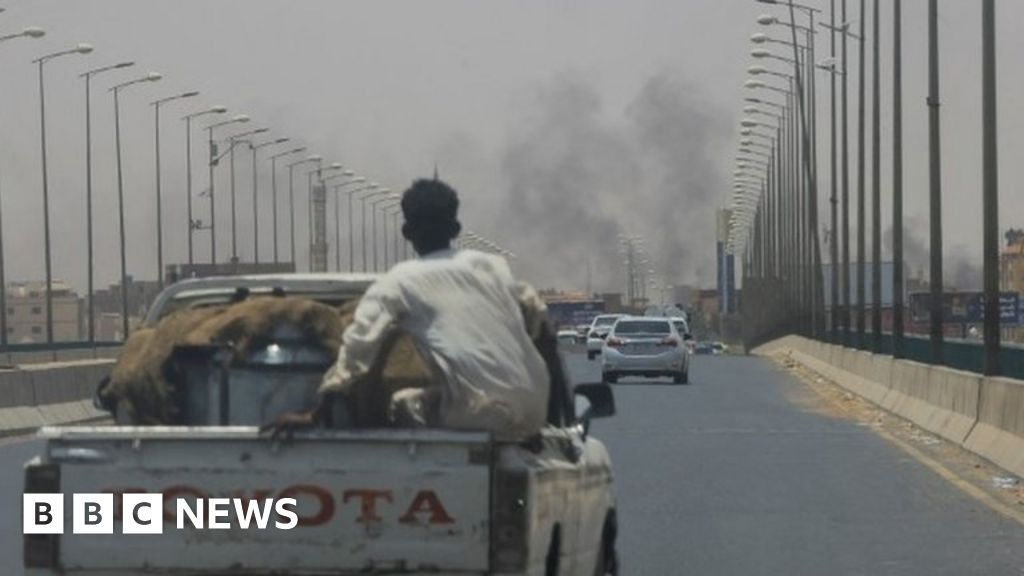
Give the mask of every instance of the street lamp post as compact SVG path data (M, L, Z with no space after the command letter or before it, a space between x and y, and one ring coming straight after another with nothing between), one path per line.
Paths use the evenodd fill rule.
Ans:
M893 0L893 28L894 32L893 43L893 209L893 309L892 332L893 341L892 352L895 358L904 358L904 266L903 243L903 164L902 139L902 0Z
M929 109L929 176L930 248L929 252L930 264L930 341L931 363L941 365L944 361L943 308L942 231L941 170L940 143L940 111L938 35L938 0L929 0L928 11L928 96L927 101Z
M322 161L322 156L315 154L309 156L305 159L292 162L288 164L289 176L289 199L290 239L290 252L291 262L294 270L297 270L295 240L296 242L295 225L294 196L294 168L299 165L307 163L315 163L318 167Z
M150 103L154 107L155 133L155 179L156 201L156 220L158 285L163 288L163 249L162 224L161 165L160 142L160 109L163 104L173 101L190 98L200 94L196 90L176 95L159 99Z
M288 155L304 152L307 148L304 146L275 154L271 156L272 178L272 217L273 241L274 263L279 264L278 224L278 211L276 167L277 159Z
M210 221L211 245L211 264L216 265L216 228L215 205L215 168L219 161L216 144L214 140L214 130L219 127L237 123L247 123L250 119L247 115L239 114L228 120L223 121L207 126L208 146L209 155L208 160L209 184Z
M8 345L7 334L7 323L6 284L3 239L2 218L2 207L0 207L0 347L4 348ZM3 42L19 38L39 38L45 36L45 31L41 28L32 26L24 28L21 32L0 36L0 42ZM90 312L91 310L91 292L90 294Z
M377 219L377 205L386 202L396 200L400 196L388 192L382 197L374 200L370 202L370 210L372 225L373 263L373 270L375 273L379 272L378 252Z
M253 260L254 264L259 265L259 233L258 186L257 154L260 149L270 146L277 145L290 141L288 137L284 137L259 144L248 143L252 154L252 183L253 213L254 217L253 224L254 250Z
M86 143L85 149L86 163L86 204L87 236L87 338L90 343L95 343L94 285L94 266L92 200L92 142L91 119L91 83L92 77L108 71L126 68L134 65L134 62L122 62L116 64L93 69L79 75L85 79L85 99ZM6 308L4 303L0 301L0 306ZM1 328L6 332L6 327Z
M390 189L386 188L382 188L360 197L361 213L361 239L362 261L362 272L368 272L367 253L366 222L366 199L390 193Z
M232 255L231 262L236 263L239 261L237 249L237 220L236 197L235 160L235 149L238 143L242 141L246 137L267 132L270 129L264 128L260 128L230 136L228 140L229 144L230 186L231 228L231 249Z
M390 244L388 228L388 222L390 214L390 210L398 207L397 203L394 204L384 204L381 208L382 223L383 251L383 268L385 272L390 268L389 257L389 244ZM397 202L397 198L394 199Z
M376 183L372 182L367 185L362 187L349 190L347 194L348 233L349 255L349 271L354 273L354 265L355 261L354 250L354 233L353 210L353 196L358 193L375 189L380 186ZM365 182L365 178L361 177L356 179L360 182Z
M323 180L325 183L331 180L342 178L353 178L350 180L334 186L334 208L335 256L335 272L341 272L341 257L340 214L340 190L344 187L351 184L365 182L365 177L358 177L354 178L355 174L352 170L346 170L342 173Z
M6 348L8 343L7 338L7 319L6 286L2 224L2 208L0 208L0 347ZM19 38L39 38L45 36L45 31L38 27L25 27L21 32L0 36L0 42L8 41Z
M159 73L151 72L145 76L119 84L109 89L113 93L115 120L115 138L117 169L120 255L121 272L122 340L127 340L130 327L129 318L126 255L126 242L124 212L124 186L120 131L120 112L119 99L120 91L126 87L142 83L159 81L162 77Z
M44 225L44 237L46 288L46 333L47 343L52 345L54 341L54 333L52 291L52 268L50 226L46 129L45 100L44 73L44 64L53 59L66 55L79 54L89 54L94 50L90 44L79 44L75 48L45 55L33 61L38 67L42 163L42 186Z
M873 1L872 37L872 284L872 352L882 353L881 314L881 167L881 143L880 110L881 106L880 89L881 78L880 69L880 19L879 0Z
M197 228L196 222L193 217L192 202L193 191L192 168L192 148L191 123L192 119L198 117L209 114L221 114L226 112L227 108L223 106L214 106L208 109L200 111L187 115L183 119L186 124L186 191L187 219L188 229L187 233L188 249L188 262L190 266L194 265L194 257L193 236L194 232Z
M999 244L998 184L997 93L996 89L995 0L982 0L982 103L983 137L983 284L985 298L984 309L984 373L988 376L998 376L1001 372L999 359L1000 341Z

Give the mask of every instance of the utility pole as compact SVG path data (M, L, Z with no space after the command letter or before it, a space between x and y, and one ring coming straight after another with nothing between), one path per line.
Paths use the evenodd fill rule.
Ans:
M895 358L904 358L904 294L903 217L903 197L902 110L902 19L901 10L902 0L893 0L894 13L893 18L894 35L893 48L893 280L892 293L893 303L892 338L892 353Z
M881 106L880 87L881 80L880 67L880 11L879 0L874 0L873 4L872 43L873 47L872 114L872 284L872 350L876 353L882 352L881 315L882 302L881 285L881 155L880 110Z
M858 153L857 220L856 309L857 347L864 346L865 330L865 221L866 217L865 208L865 64L865 35L866 31L865 22L865 0L860 0L860 29L858 73Z
M843 74L841 78L841 171L842 223L841 227L842 249L841 275L842 293L841 297L842 301L841 310L844 340L844 345L849 345L851 328L850 307L850 263L849 198L850 187L849 168L849 126L848 103L848 79L849 75L848 56L848 39L847 0L841 0Z
M930 222L930 335L931 360L933 364L944 364L942 237L941 169L940 144L938 24L938 0L929 0L928 13L928 66L929 70L928 97L929 116Z
M996 72L995 27L995 0L982 0L982 22L983 166L984 170L983 183L984 338L984 374L996 377L1001 372L999 360L1000 340L999 246L998 189L998 161Z
M836 0L830 0L830 56L832 60L832 68L830 72L830 135L831 140L830 153L830 174L831 182L830 205L831 229L830 255L831 267L830 304L831 311L830 315L832 342L836 342L839 331L839 288L838 237L837 190L838 181L837 172L837 103L836 92L837 86L836 77L839 71L838 64L836 60Z

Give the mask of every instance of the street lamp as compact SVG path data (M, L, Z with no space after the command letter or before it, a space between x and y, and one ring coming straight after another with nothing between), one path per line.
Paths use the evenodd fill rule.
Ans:
M295 224L294 201L294 167L308 163L314 163L319 167L323 157L317 154L313 154L302 160L292 162L287 165L289 172L289 208L290 230L290 256L293 269L297 271L295 240Z
M259 256L258 193L257 151L263 148L288 142L290 140L287 136L259 144L255 144L250 141L249 144L252 155L252 181L253 211L254 217L253 226L254 248L253 263L259 265Z
M120 91L124 88L142 83L155 82L162 78L162 74L151 72L142 77L115 85L110 90L113 94L115 118L115 139L117 166L118 196L119 229L121 271L122 323L122 339L127 340L129 332L128 300L127 281L125 224L124 219L124 197L123 174L120 129L120 114L119 99Z
M205 110L203 110L186 115L183 119L186 124L186 186L188 229L188 262L190 266L194 265L194 260L193 237L194 232L199 226L197 221L193 219L192 202L192 168L191 164L192 158L191 146L192 142L191 131L191 119L210 114L221 114L226 112L228 108L218 105Z
M85 80L86 151L86 209L87 231L87 277L88 341L92 344L95 340L95 330L93 297L94 287L93 221L92 214L92 147L91 124L91 81L92 77L105 72L134 66L133 62L127 61L112 65L96 68L79 75ZM0 302L6 314L6 303ZM6 332L6 327L1 328Z
M45 102L44 73L44 64L51 60L62 56L76 54L90 54L93 50L91 45L82 43L71 49L48 54L32 61L38 65L41 136L42 164L42 187L44 222L45 263L47 292L46 297L46 320L47 344L52 344L54 340L53 328L52 291L52 269L50 229L49 219L48 183ZM24 30L21 35L26 35ZM28 36L33 37L30 32Z
M382 231L383 245L383 268L386 272L389 267L388 261L389 247L388 222L389 216L389 209L400 208L399 202L401 197L396 194L391 196L392 203L383 203L381 207L381 213L383 225Z
M242 139L248 136L264 133L270 130L267 128L260 128L232 135L228 138L229 146L227 154L229 154L230 178L230 191L232 255L231 261L236 264L239 260L237 250L237 219L236 200L235 157L235 148L240 141L248 141Z
M335 270L340 273L341 269L340 204L341 204L340 194L340 190L346 186L366 182L365 177L355 177L355 173L351 170L344 170L341 174L325 179L324 182L340 178L349 178L349 180L341 183L334 186L334 203L335 207L334 218L335 242ZM352 253L351 240L351 228L352 224L351 209L351 197L348 204L349 213L349 230L350 238L349 242L350 258Z
M367 255L366 226L366 199L390 193L390 188L379 188L375 183L365 189L370 193L360 197L361 215L361 237L362 269L363 272L368 272Z
M388 207L392 210L389 213L385 208L385 218L390 216L392 220L393 240L393 249L392 266L399 262L399 246L401 242L401 238L400 229L398 223L398 217L402 214L401 204L396 204ZM385 267L388 268L387 259L387 252L385 249ZM385 221L385 237L387 237L386 226Z
M279 264L278 226L278 211L276 167L277 159L285 156L300 153L306 151L307 147L303 146L275 154L271 156L272 176L272 211L273 233L274 264Z
M391 193L389 189L387 192L383 191L379 193L383 196L370 202L370 212L372 224L373 264L373 270L375 273L379 272L378 259L378 245L376 209L379 203L399 200L401 196Z
M0 210L0 346L7 347L7 316L6 293L6 286L4 256L2 233L2 210ZM44 29L36 27L26 27L21 32L0 36L0 42L26 37L29 38L38 38L45 35Z
M161 176L160 131L160 107L165 103L194 97L199 95L199 91L192 91L155 100L150 104L154 106L155 120L155 156L156 208L156 218L158 285L163 288L163 252L162 229L162 209Z
M214 140L214 131L216 128L238 123L242 124L250 121L249 115L239 114L230 119L215 123L206 127L208 135L208 144L209 156L208 160L209 182L210 214L211 251L211 264L216 265L216 229L215 206L215 176L214 172L219 160L216 144Z
M368 185L350 190L347 193L348 228L349 258L349 271L354 273L354 233L353 210L353 198L355 194L380 188L378 184L371 181ZM364 177L358 177L350 183L362 183L366 181ZM363 237L365 240L365 233Z

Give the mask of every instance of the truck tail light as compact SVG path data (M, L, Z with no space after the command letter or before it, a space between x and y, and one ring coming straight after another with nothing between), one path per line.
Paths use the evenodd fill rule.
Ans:
M491 573L521 573L526 569L528 558L528 537L529 533L528 502L529 481L526 471L497 471L495 478L491 541Z
M607 345L614 348L618 348L622 347L626 344L625 340L613 337L609 337L606 341Z
M53 534L24 534L23 539L23 560L25 568L57 568L59 561L59 535ZM24 493L37 493L54 494L60 492L60 468L52 464L29 463L25 469Z
M658 345L660 347L671 347L673 348L678 347L678 341L674 338L668 337L659 342Z

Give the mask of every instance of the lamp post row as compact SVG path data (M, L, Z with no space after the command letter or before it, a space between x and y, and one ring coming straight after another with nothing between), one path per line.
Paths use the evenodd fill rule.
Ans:
M46 343L53 344L56 339L53 308L52 236L50 222L50 197L47 132L45 65L51 61L65 56L90 54L93 50L91 45L82 43L65 50L47 54L32 61L38 68L41 168L45 275ZM98 75L134 66L133 62L127 61L88 70L79 75L85 80L85 174L87 278L87 338L90 343L96 342L94 302L95 276L93 201L92 80ZM121 286L122 339L128 336L132 297L128 289L126 242L124 165L121 137L121 92L130 86L162 80L161 74L151 72L143 76L117 84L109 89L113 99L117 186L119 251ZM183 116L186 129L186 174L188 260L190 265L195 263L193 233L204 228L211 230L211 263L216 264L216 235L214 167L217 163L214 129L231 124L248 122L248 117L243 115L207 126L210 149L210 224L205 227L194 216L192 204L193 185L192 170L192 120L202 116L227 112L224 106L216 106ZM161 111L164 104L197 96L199 92L191 91L155 100L150 103L154 108L156 231L157 259L157 281L161 287L164 282L164 251L161 137ZM8 345L7 288L3 241L2 198L0 194L0 346ZM285 143L289 138L278 138L271 141L258 143L248 140L253 160L253 173L254 261L259 262L257 151L265 147ZM272 183L274 261L279 263L276 164L279 158L306 150L301 147L273 155L271 161ZM46 32L39 27L27 27L20 32L0 36L0 43L19 38L41 38ZM237 260L237 238L234 205L232 201L232 255ZM232 145L240 142L240 137L266 131L262 129L228 137ZM292 216L292 250L294 255L294 216ZM341 169L340 165L334 164L324 170ZM366 181L360 177L344 185ZM340 268L340 252L336 259L336 268ZM350 245L350 269L354 266ZM323 174L318 162L317 178ZM294 215L294 192L290 198ZM345 171L345 176L353 176L352 171Z
M763 123L745 119L735 186L734 212L730 222L729 249L752 260L742 269L751 282L750 289L765 298L764 286L780 282L786 313L810 314L810 323L801 322L798 329L820 337L826 328L817 227L817 203L814 69L823 69L830 74L830 244L831 276L828 334L834 340L902 357L905 352L905 329L903 220L902 77L902 1L893 0L892 143L892 214L893 218L892 339L888 350L883 339L882 312L881 98L880 1L873 0L871 8L871 160L870 189L867 178L866 57L868 6L859 0L859 34L851 33L846 0L830 0L830 22L819 24L830 32L830 59L816 66L813 59L816 8L792 2L760 0L789 7L791 22L782 22L773 16L761 16L759 23L789 25L792 43L757 34L752 37L755 43L775 42L792 46L793 58L785 58L764 49L753 50L754 57L780 60L792 65L795 85L785 89L757 80L747 81L747 88L785 93L786 105L751 97L746 100L782 108L775 135L752 130ZM982 157L984 373L999 374L1000 326L996 62L994 0L982 0ZM930 262L930 335L932 363L944 363L938 35L938 1L928 0L928 58ZM848 101L848 40L858 41L857 78L856 191L855 286L851 287ZM869 193L871 227L870 340L867 327L867 205ZM787 77L782 73L756 66L749 72ZM795 10L804 12L810 25L801 27L795 20ZM807 42L800 47L796 31L804 30ZM766 113L757 106L747 114ZM785 320L776 317L769 326Z

